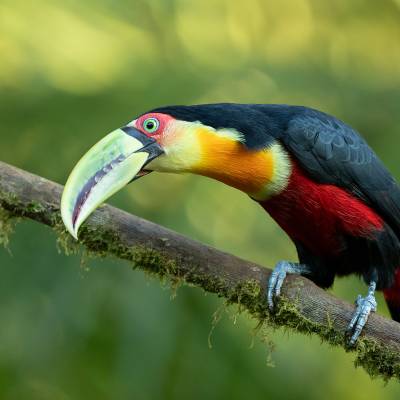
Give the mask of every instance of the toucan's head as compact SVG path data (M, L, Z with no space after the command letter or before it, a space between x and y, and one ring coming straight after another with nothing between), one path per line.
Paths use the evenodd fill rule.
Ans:
M211 104L194 106L175 106L160 108L141 115L125 126L110 133L90 149L76 165L69 177L62 196L61 211L64 223L71 234L76 238L79 227L95 208L116 192L129 183L153 171L181 173L190 172L214 178L245 192L256 199L263 199L279 185L279 181L287 178L284 170L290 168L286 153L275 140L273 130L277 128L266 114L258 110L256 106L229 104Z

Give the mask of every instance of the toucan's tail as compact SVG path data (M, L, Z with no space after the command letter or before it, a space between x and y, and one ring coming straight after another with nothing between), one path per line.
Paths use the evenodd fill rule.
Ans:
M393 286L390 288L383 290L384 296L386 301L393 320L400 322L400 268L398 268L395 273L395 278Z

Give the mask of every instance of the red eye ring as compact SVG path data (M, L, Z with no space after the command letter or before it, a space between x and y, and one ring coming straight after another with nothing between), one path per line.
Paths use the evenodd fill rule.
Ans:
M135 126L143 133L148 136L156 136L158 137L163 135L166 127L175 119L166 114L154 112L150 112L140 116L135 122Z

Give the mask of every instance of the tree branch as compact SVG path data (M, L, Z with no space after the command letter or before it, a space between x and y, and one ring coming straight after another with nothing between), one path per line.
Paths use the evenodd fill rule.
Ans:
M110 206L105 205L96 210L80 230L80 242L90 251L102 256L111 255L130 261L135 266L162 277L167 277L173 280L182 280L225 298L232 303L238 303L260 321L276 327L281 326L310 334L317 334L324 340L334 345L340 345L348 351L356 352L356 364L364 367L371 376L381 375L386 379L393 377L400 379L400 324L376 314L371 315L360 339L354 349L346 346L345 330L355 307L322 290L305 278L297 276L287 276L282 292L283 297L275 314L269 315L265 300L265 289L271 270L220 251L190 239L172 231ZM59 210L59 205L62 186L40 177L0 162L0 205L12 216L29 218L53 227L59 235L59 240L69 251L76 246L62 226Z

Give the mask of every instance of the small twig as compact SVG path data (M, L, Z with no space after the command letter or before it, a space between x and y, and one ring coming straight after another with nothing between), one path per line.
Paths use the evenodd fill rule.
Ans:
M133 262L136 267L144 269L161 277L166 276L174 281L183 280L226 298L229 302L238 303L259 320L277 326L282 326L306 333L318 334L322 339L356 353L356 365L362 365L372 376L380 375L387 379L393 377L400 378L400 324L376 314L371 315L360 339L354 348L346 347L345 330L354 310L354 306L335 297L331 294L321 289L306 278L290 275L285 282L282 292L284 297L280 303L276 314L270 316L265 300L265 289L271 270L220 251L190 239L179 234L110 206L106 205L94 212L80 232L80 243L90 251L102 255L112 255ZM62 226L59 211L59 205L62 186L4 163L0 162L0 205L13 216L27 217L56 228L58 232L67 236Z

